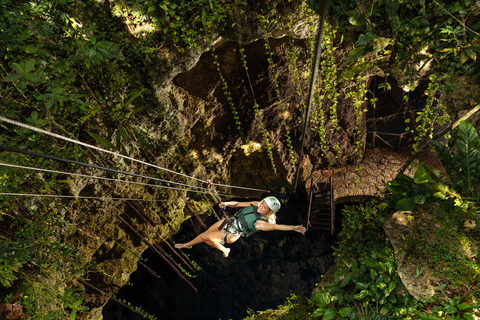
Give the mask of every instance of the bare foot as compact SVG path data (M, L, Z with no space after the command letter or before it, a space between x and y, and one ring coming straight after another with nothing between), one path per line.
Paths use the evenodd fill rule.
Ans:
M182 249L191 249L192 247L193 246L189 246L183 243L177 243L176 245L175 243L175 248Z
M226 248L225 252L224 250L223 253L224 257L227 258L229 254L231 249L230 248Z

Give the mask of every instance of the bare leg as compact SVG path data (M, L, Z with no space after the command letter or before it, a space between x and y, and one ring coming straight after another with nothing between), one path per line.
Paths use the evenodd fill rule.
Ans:
M224 231L222 230L214 229L210 230L210 229L202 233L192 240L186 243L175 244L175 247L181 249L190 248L194 245L204 242L209 245L223 252L224 256L228 257L230 250L229 248L225 248L221 243L222 238ZM227 242L230 243L234 242L233 239L227 239Z
M221 219L214 224L205 231L192 240L186 243L179 243L175 244L175 248L182 249L191 249L193 245L203 242L208 241L211 237L210 233L219 231L218 229L221 224L223 223L224 219ZM222 233L223 235L223 231L221 231Z
M231 250L232 249L224 247L220 242L212 241L205 241L205 243L212 247L217 249L223 252L223 255L226 257L228 257L229 254Z
M218 230L218 229L225 219L222 219L218 221L207 229L206 231L214 231Z

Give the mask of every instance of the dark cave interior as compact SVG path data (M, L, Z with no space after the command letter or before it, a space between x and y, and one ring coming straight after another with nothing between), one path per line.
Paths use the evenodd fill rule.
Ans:
M138 306L158 319L242 319L252 312L274 308L283 303L292 294L306 298L310 296L313 289L334 262L333 255L334 236L308 232L303 236L295 232L273 232L259 232L247 238L242 238L230 246L232 250L228 259L224 258L221 253L205 244L196 245L190 250L183 250L189 258L201 267L194 277L188 279L198 291L198 293L164 261L150 250L145 251L142 257L146 260L145 264L161 277L155 276L140 264L129 280L132 284L121 289L116 298L128 301L134 306ZM290 196L288 204L277 214L279 224L298 224L300 215L306 215L308 203L306 194L295 193ZM111 299L104 308L103 314L104 320L143 319L143 317ZM179 232L171 238L176 242L183 242L192 238L202 231L196 219L192 218L183 223ZM336 231L339 231L342 204L336 208ZM201 216L208 226L214 223L216 218L205 214ZM173 257L171 250L163 243L162 248Z

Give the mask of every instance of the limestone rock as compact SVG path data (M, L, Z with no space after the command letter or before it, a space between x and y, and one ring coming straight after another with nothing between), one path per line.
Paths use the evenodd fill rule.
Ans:
M417 299L422 298L425 300L431 298L435 293L435 288L441 284L440 279L436 278L432 273L432 271L425 267L419 259L405 259L405 255L403 254L400 246L402 239L408 232L411 226L408 216L409 216L409 212L401 211L397 211L384 222L384 229L386 234L395 250L395 256L398 266L398 274L408 292Z

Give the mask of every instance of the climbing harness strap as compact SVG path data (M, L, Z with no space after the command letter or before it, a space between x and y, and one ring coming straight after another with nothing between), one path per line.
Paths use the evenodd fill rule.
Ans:
M238 226L238 221L233 217L226 217L224 221L219 228L219 230L224 230L221 241L221 244L224 244L227 237L229 233L241 236L243 236L243 234Z
M254 233L258 231L255 227L256 222L260 220L267 221L259 214L254 206L249 206L251 207L246 207L239 210L231 217L227 216L217 230L224 230L221 241L221 244L224 244L227 237L229 233L241 236L245 236L247 237Z

